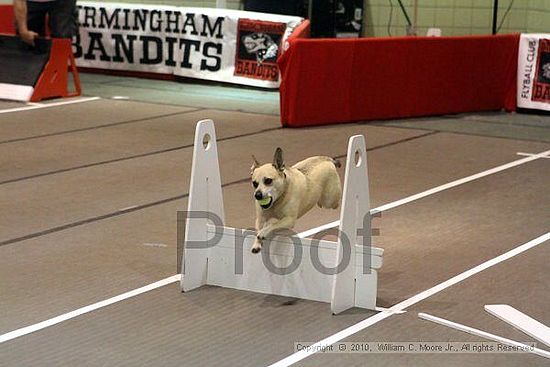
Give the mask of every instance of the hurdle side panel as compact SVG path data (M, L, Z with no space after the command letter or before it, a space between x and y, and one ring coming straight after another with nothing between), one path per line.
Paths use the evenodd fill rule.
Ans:
M199 218L190 218L200 212L213 214L219 217L223 224L224 218L223 199L217 149L215 128L212 120L203 120L198 122L196 126L188 207L185 229L185 237L182 264L182 274L181 287L184 292L206 284L207 280L208 256L211 248L204 246L198 247L193 242L201 241L205 244L208 239L207 230L208 220L203 216Z
M377 271L382 265L382 261L383 249L372 247L371 225L370 204L370 196L368 172L368 162L366 148L366 144L362 135L363 142L359 146L362 163L358 166L359 184L354 188L358 190L357 203L358 207L357 214L357 225L361 230L363 235L359 237L358 243L358 247L362 248L364 256L360 260L362 266L356 268L355 299L355 306L368 309L375 310L376 306L378 277Z
M350 251L350 247L358 243L357 228L363 229L362 244L370 247L370 215L369 211L370 205L369 198L367 168L367 160L365 138L361 135L355 135L350 138L348 145L346 165L340 221L340 232L336 257L339 264L348 252L351 263L355 264L356 251ZM334 314L340 313L356 305L355 295L357 271L355 267L347 267L334 275L332 289L331 309ZM368 228L362 228L364 218Z
M369 273L365 274L361 273L358 274L356 279L355 300L355 306L358 307L373 310L375 310L376 306L377 287L378 275L376 270L370 269Z
M355 306L358 307L374 310L376 306L378 275L377 271L382 267L383 261L383 254L384 250L380 248L371 246L366 246L359 244L356 247L356 252L357 256L356 263L357 264L356 271L355 294Z

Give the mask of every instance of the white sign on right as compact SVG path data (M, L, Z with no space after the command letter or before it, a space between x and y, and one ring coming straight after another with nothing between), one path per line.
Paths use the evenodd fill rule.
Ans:
M544 110L550 111L550 34L521 34L518 58L518 77L517 100L517 107L522 108Z

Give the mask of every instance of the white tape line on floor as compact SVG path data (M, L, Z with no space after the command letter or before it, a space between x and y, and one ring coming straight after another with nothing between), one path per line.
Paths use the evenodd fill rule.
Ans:
M520 156L524 156L531 157L537 155L533 153L520 152L515 153ZM549 159L550 157L550 156L547 155L539 158L544 158Z
M0 110L0 114L26 111L45 108L60 106L73 104L82 103L98 100L101 98L99 97L84 97L86 98L73 99L65 101L46 103L37 104L24 107L20 107Z
M0 336L0 344L8 341L60 323L79 316L130 298L173 283L180 281L181 275L178 274L148 285L116 296L88 306L83 307L68 313L46 320L42 322L18 329Z

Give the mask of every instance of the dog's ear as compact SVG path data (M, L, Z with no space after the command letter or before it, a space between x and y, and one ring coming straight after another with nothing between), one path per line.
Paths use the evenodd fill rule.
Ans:
M251 175L255 169L261 166L260 165L260 164L254 155L252 155L253 163L250 169L251 171Z
M284 168L283 152L281 148L279 147L276 148L273 160L273 165L277 170L282 171L283 171L285 167Z

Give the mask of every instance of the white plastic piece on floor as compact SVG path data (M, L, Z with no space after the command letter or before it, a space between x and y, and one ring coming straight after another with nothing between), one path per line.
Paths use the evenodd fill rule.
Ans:
M501 343L507 345L519 348L527 352L535 354L546 358L550 358L550 352L540 349L509 339L498 336L487 332L464 325L431 315L423 313L418 313L419 318L429 321L461 331L477 336L481 337Z
M503 304L501 305L485 305L485 310L489 313L530 336L542 342L548 346L550 346L550 328L538 321L512 307L508 305Z

